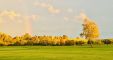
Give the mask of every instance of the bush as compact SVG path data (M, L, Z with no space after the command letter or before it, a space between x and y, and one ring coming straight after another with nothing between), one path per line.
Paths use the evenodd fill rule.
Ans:
M66 46L71 46L75 44L74 41L75 40L67 40L65 43Z
M94 44L94 41L92 40L88 40L87 44Z
M113 42L109 39L105 39L102 41L104 44L108 44L107 45L112 43Z
M13 44L11 45L16 46L21 46L21 43L18 41Z
M98 44L99 45L103 44L101 40L96 40L95 39L94 44Z
M76 41L76 43L75 41L76 45L82 45L86 43L83 41Z
M25 45L32 46L33 46L33 42L30 40L29 39Z

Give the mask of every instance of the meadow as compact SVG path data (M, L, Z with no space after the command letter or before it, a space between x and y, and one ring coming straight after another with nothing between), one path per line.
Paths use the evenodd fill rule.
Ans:
M91 47L87 45L88 46L1 46L0 49L0 60L113 60L113 45L94 45L92 49Z

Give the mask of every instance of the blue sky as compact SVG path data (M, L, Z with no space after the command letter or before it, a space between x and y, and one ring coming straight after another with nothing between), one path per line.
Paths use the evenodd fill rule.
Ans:
M112 26L113 18L113 0L0 0L0 31L3 32L4 32L13 36L20 35L26 32L28 32L32 34L33 35L55 35L53 36L60 35L67 35L71 37L75 37L79 36L79 35L82 31L82 21L76 18L82 11L90 18L95 21L98 25L100 29L102 39L103 38L112 38L113 36L113 24Z

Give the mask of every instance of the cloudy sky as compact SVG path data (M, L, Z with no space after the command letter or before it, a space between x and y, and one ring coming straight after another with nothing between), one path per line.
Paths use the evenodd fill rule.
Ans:
M86 15L97 23L100 29L102 39L103 38L112 38L113 36L113 4L113 0L0 0L0 32L4 32L13 36L20 35L24 34L24 33L28 32L33 35L55 35L53 36L60 35L67 35L71 37L75 37L79 36L79 35L82 31L82 21L76 17L79 16L81 12L84 12Z

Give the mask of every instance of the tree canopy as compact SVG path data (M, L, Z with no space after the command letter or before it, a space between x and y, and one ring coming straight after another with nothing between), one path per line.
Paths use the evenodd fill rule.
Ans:
M83 31L80 35L80 36L85 38L86 39L94 39L99 38L100 35L98 25L93 21L87 18L85 18L83 24L82 23L83 29Z

